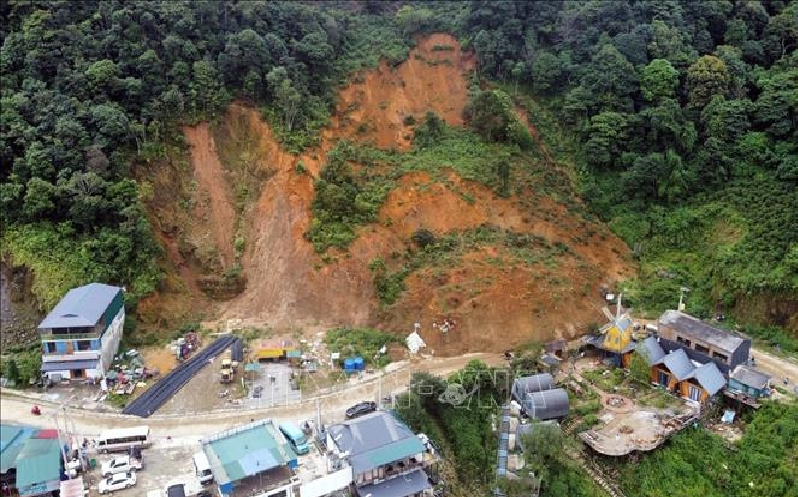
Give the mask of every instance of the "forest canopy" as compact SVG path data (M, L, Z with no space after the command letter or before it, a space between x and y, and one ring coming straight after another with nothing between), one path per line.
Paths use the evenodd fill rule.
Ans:
M354 71L375 64L381 56L393 65L405 59L415 35L435 31L453 32L476 56L480 78L503 88L481 92L466 111L473 127L485 138L528 146L529 137L515 133L516 124L504 119L493 127L491 108L506 116L507 96L527 93L555 114L575 146L573 154L585 200L632 246L641 245L643 276L665 271L678 277L656 283L632 296L648 307L663 307L682 283L696 288L687 309L705 316L719 299L731 305L738 294L765 292L788 296L798 293L798 63L798 1L775 0L522 2L506 1L219 2L215 1L7 1L1 5L0 209L4 240L20 262L48 271L69 263L69 275L61 274L58 287L97 278L129 286L140 296L158 287L160 250L138 198L147 194L130 176L135 163L150 163L165 155L168 145L181 143L178 125L214 118L235 98L259 105L282 142L295 152L313 143L330 115L337 86ZM70 255L39 261L35 255L50 246L69 247ZM726 238L709 236L731 222Z

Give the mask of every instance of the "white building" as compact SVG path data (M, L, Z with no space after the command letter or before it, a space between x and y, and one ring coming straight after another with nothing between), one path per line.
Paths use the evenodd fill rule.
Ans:
M42 343L42 372L50 378L59 377L63 379L98 379L104 377L112 363L122 337L125 317L124 300L124 293L122 288L97 283L93 283L69 291L41 323L38 327Z

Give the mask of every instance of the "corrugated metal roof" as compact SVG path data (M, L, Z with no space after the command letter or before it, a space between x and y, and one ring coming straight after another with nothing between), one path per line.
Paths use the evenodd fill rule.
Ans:
M288 464L292 460L296 459L296 456L274 426L271 420L261 420L239 428L226 431L202 441L203 450L208 458L214 477L221 486L232 481L237 481L270 469Z
M761 390L767 387L768 383L772 377L765 373L754 368L743 365L738 365L729 376L743 384L753 388Z
M17 471L17 487L21 488L35 484L59 480L60 474L60 448L58 439L28 439L18 457L16 465Z
M702 365L691 372L690 377L696 379L704 390L710 395L714 395L725 386L725 378L715 364L710 362Z
M383 411L378 411L340 424L329 426L329 432L340 452L349 452L351 464L355 473L363 472L388 463L421 453L426 450L419 438L403 423L390 413Z
M683 349L678 349L661 358L660 360L654 362L654 364L664 364L673 375L680 381L686 379L695 368Z
M732 332L718 329L694 317L675 310L668 310L660 317L659 322L667 325L673 328L687 338L692 338L703 342L728 352L733 352L744 343L746 339Z
M381 483L368 485L356 488L356 492L359 497L365 496L376 497L401 497L414 495L428 489L432 488L424 471L420 469L417 469L412 472L389 479Z
M644 350L647 355L646 359L649 365L652 365L664 357L665 353L656 338L652 337L647 337L643 342L643 346L640 350Z
M244 345L242 339L238 339L230 346L231 354L231 361L244 362Z
M10 469L16 466L17 457L24 447L25 443L36 431L34 428L23 426L2 424L0 427L0 473L5 473Z
M121 288L99 283L93 283L70 290L37 327L40 329L78 327L94 326L108 307Z
M554 382L552 375L548 373L539 374L515 379L513 383L513 392L519 401L523 400L526 394L552 389Z
M553 419L566 416L569 411L569 399L567 393L564 389L558 388L559 389L545 390L528 394L522 403L524 410L530 418L535 419L544 420Z

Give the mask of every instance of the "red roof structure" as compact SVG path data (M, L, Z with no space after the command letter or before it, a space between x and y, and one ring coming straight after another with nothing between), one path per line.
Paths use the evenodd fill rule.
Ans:
M36 439L56 439L59 437L58 430L54 429L43 429L36 432L31 438Z

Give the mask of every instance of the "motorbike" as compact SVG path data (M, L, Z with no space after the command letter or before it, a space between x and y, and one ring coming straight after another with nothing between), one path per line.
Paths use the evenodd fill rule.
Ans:
M41 415L41 410L38 405L34 405L31 409L31 414L36 415Z

